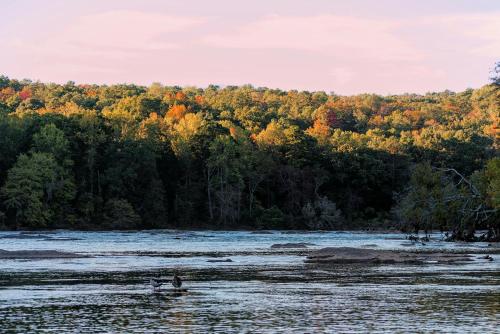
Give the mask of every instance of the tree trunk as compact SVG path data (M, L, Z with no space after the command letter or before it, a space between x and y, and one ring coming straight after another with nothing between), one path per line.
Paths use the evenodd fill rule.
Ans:
M208 203L210 220L213 221L213 211L211 195L211 183L210 168L207 167L207 189Z

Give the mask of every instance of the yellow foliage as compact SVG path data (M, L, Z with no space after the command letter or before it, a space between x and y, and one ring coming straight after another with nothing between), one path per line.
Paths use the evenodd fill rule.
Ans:
M0 90L0 100L6 101L4 100L6 100L10 97L16 94L16 93L14 89L10 87L7 87Z
M205 125L205 121L203 120L202 115L191 113L185 115L185 117L178 122L178 123L174 125L174 128L177 133L182 139L187 140L191 138L196 135L201 128Z
M137 137L142 139L146 139L148 138L162 141L166 140L166 136L168 131L167 125L162 117L159 117L157 113L154 112L149 114L149 117L141 122L137 131Z
M255 138L256 143L260 146L266 147L275 146L281 146L285 144L286 140L283 126L279 125L276 121L273 121L267 125L266 129L261 131Z

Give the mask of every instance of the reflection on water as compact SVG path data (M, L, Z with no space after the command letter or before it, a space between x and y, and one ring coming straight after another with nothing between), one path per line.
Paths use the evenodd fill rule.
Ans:
M388 248L404 248L402 235L347 233L319 233L258 235L245 232L169 232L160 233L92 233L62 232L49 235L54 238L48 240L0 238L0 249L56 249L98 255L92 258L36 261L0 260L0 333L37 333L41 332L78 333L100 332L115 333L185 332L190 333L213 332L227 333L238 332L300 333L311 332L350 332L355 333L378 332L439 332L492 333L497 331L500 320L500 258L496 254L494 262L476 261L462 265L396 266L340 266L319 270L302 265L305 250L271 251L269 247L274 243L295 242L312 242L318 247L343 245ZM176 268L185 280L186 292L177 292L166 285L161 293L153 293L148 284L149 278L160 273L167 280ZM430 246L464 249L453 244L436 241ZM222 255L234 261L217 263L206 261ZM465 248L478 252L487 246L479 244ZM58 237L79 240L53 240ZM184 234L183 240L173 238Z

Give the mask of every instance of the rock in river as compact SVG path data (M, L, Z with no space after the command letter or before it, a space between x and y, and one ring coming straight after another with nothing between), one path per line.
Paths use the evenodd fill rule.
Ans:
M315 244L307 243L286 243L282 244L274 244L270 247L274 249L293 248L307 248L308 246L312 246Z
M207 260L207 262L216 263L223 263L228 262L232 262L234 261L229 258L225 259L213 259Z
M472 261L469 255L438 252L419 252L401 251L385 250L365 249L345 247L328 247L313 252L306 258L305 262L309 264L325 265L332 264L350 264L354 263L367 264L414 264L437 263L451 263L467 261Z
M1 250L0 248L0 259L49 259L72 258L80 258L89 257L86 255L82 255L74 253L64 252L52 250L29 250L13 251Z

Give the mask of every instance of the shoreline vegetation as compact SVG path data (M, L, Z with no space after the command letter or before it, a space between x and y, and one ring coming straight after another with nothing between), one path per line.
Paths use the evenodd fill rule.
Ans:
M498 78L480 88L457 93L447 91L436 93L382 96L370 94L342 96L331 93L230 86L222 88L214 85L205 88L152 85L148 87L133 85L78 85L72 82L63 85L11 79L0 75L0 230L35 230L66 229L81 230L190 229L194 228L264 230L399 230L409 234L434 230L447 231L449 241L500 241L500 182L499 133L500 87Z

